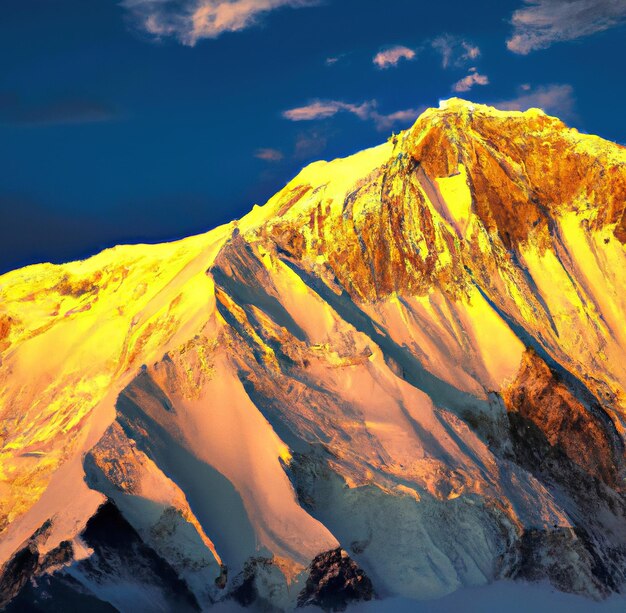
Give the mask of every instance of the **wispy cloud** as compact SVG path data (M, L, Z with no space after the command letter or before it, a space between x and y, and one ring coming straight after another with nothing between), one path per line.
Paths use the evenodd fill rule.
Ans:
M446 69L455 66L459 67L465 65L469 62L478 58L481 54L480 48L476 45L462 38L448 34L444 34L437 37L431 41L431 46L441 57L442 67Z
M527 84L521 85L522 93L514 98L493 103L493 105L503 110L518 110L522 111L532 108L540 108L546 112L566 119L574 117L575 98L572 86L568 84L554 84L527 89Z
M0 123L5 124L24 126L67 125L105 122L115 119L118 115L115 109L106 103L82 97L68 97L60 99L55 99L41 103L24 102L19 96L12 94L0 94Z
M138 27L156 38L176 37L183 44L193 46L200 40L206 38L216 38L225 32L234 32L243 30L256 24L263 15L283 7L300 8L318 4L318 0L122 0L121 5L127 9Z
M299 133L296 139L294 149L294 158L299 160L306 159L310 159L321 154L327 146L328 140L328 135L325 130L311 129Z
M379 131L383 131L388 130L397 125L401 125L408 126L415 122L418 117L428 108L425 105L420 107L406 109L397 111L387 114L374 113L372 117Z
M404 59L409 61L414 59L416 55L416 51L405 46L397 45L382 50L375 55L372 62L380 69L384 69L397 66L400 60Z
M341 112L349 113L364 121L368 120L373 121L379 130L385 130L397 124L406 124L415 120L425 108L413 108L405 109L386 114L379 112L377 102L373 100L364 102L360 104L347 103L343 101L333 100L315 100L306 105L283 111L283 117L292 121L309 121L329 118Z
M306 105L287 110L282 113L284 117L292 121L308 121L332 117L341 111L345 111L355 115L361 119L367 119L375 103L371 101L360 104L353 104L335 100L314 100Z
M481 54L480 48L478 46L470 44L465 41L461 41L461 45L464 50L464 52L461 57L464 59L472 60L478 58Z
M282 152L279 150L271 148L260 148L255 151L254 156L259 159L269 162L277 162L282 160L284 156Z
M330 56L325 59L325 65L328 66L333 66L339 62L345 59L347 54L345 53L341 53L339 54L334 56Z
M476 85L484 86L489 84L489 80L487 76L479 73L475 67L472 67L467 75L455 83L452 89L456 92L466 92L471 90Z
M524 0L524 6L513 13L511 22L514 27L513 35L507 42L508 49L515 53L525 55L535 50L544 49L557 42L573 40L591 35L626 22L626 2L622 0Z

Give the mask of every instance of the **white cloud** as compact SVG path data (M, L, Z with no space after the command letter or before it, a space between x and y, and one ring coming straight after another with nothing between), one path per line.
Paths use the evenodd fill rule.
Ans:
M185 45L193 46L202 38L215 38L225 32L233 32L242 30L254 25L263 14L285 7L299 8L317 4L319 0L122 0L120 5L128 10L138 26L156 38L175 37Z
M270 148L262 148L255 151L254 156L259 159L270 162L277 162L283 159L284 156L282 152L276 149Z
M524 6L513 13L511 22L514 27L513 35L507 42L508 49L515 53L525 55L535 50L544 49L557 42L575 40L610 28L626 22L626 0L524 0Z
M353 114L362 119L367 119L374 102L365 102L359 105L352 104L334 100L327 101L315 100L308 104L300 107L293 108L283 112L283 116L292 121L307 121L327 118L333 116L341 111L346 111Z
M488 76L478 73L476 68L472 67L467 75L458 81L453 86L453 90L456 92L466 92L471 90L476 85L484 86L489 84Z
M404 46L398 45L383 50L376 54L373 59L373 63L379 68L383 69L396 66L401 59L412 60L415 58L416 54L414 50Z
M539 108L550 114L556 115L563 118L573 117L575 101L573 87L568 84L550 84L550 85L539 87L533 90L526 90L518 97L493 103L493 105L503 110L518 110L522 111L532 108Z
M478 58L481 54L480 48L466 40L449 34L444 34L432 40L430 44L434 50L440 54L443 68L448 68L452 66L462 66L472 60Z
M284 111L282 116L292 121L309 121L328 118L333 116L340 112L347 112L354 115L364 121L368 120L373 121L379 130L385 130L397 124L408 124L416 119L425 107L405 109L386 114L380 113L377 109L377 101L367 101L360 104L355 104L334 100L325 101L315 100L309 104Z

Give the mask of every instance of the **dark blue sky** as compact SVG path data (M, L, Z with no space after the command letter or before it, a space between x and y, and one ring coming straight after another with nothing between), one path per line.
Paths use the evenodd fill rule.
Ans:
M160 241L200 232L246 213L254 203L262 203L311 160L345 155L383 141L391 131L409 127L420 109L454 95L510 107L542 106L582 130L626 144L624 57L626 53L626 9L609 0L584 0L585 12L562 11L565 0L440 1L398 0L136 0L3 0L0 10L0 272L35 261L61 261L85 256L119 242Z

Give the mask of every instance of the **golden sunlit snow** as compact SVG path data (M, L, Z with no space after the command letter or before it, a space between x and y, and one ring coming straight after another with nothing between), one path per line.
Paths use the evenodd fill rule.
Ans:
M379 146L344 159L310 164L266 204L236 222L175 243L114 247L80 263L32 265L0 276L0 561L5 562L48 518L54 523L43 550L76 537L107 495L163 555L190 556L216 581L224 563L241 566L256 549L272 556L290 581L316 554L337 547L355 530L372 533L363 559L389 591L426 598L492 579L496 571L496 537L488 528L494 517L514 535L528 526L571 526L567 510L537 478L494 455L485 423L499 424L508 411L519 411L516 381L552 399L580 416L577 422L558 419L562 434L575 445L547 435L556 417L545 408L524 415L576 464L577 427L586 428L589 450L584 471L623 491L623 444L626 421L626 257L625 247L626 149L571 129L540 111L504 112L454 99L424 113L413 127ZM342 479L348 493L339 495L332 477L316 495L335 501L338 515L361 517L372 501L392 493L405 538L377 533L380 516L338 521L329 510L305 504L290 478L292 468L313 479L320 467L298 463L312 448L328 450L328 470ZM253 536L251 546L210 531L211 506L198 501L199 491L213 487L231 495L220 479L228 481L242 510L231 513ZM553 384L547 362L561 367L585 385L609 419L600 427L566 391L547 396ZM429 530L467 513L466 544L430 541ZM166 510L195 553L182 553L163 527ZM219 474L210 482L193 470L196 462ZM194 587L207 584L180 562ZM398 566L404 555L416 560L412 571Z

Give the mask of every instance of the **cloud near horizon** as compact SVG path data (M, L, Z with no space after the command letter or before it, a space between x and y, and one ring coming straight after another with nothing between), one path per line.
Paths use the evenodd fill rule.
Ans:
M452 88L456 92L468 92L476 85L484 86L489 84L489 80L487 76L479 73L475 67L471 67L467 75L455 83Z
M415 50L401 45L395 45L397 46L390 47L379 52L375 55L372 61L379 69L384 69L397 66L400 60L404 59L408 61L413 60L416 56Z
M511 21L514 28L513 34L507 41L507 48L516 54L526 55L533 51L545 49L558 42L575 40L626 23L626 0L524 0L524 6L513 13Z
M426 107L404 109L387 114L380 113L377 109L377 102L372 100L357 104L348 103L337 100L315 100L306 105L287 110L282 113L283 117L291 121L311 121L329 118L341 112L347 112L364 121L370 120L374 122L378 130L386 130L398 123L409 123L417 118Z
M127 10L138 27L156 38L174 37L186 46L194 46L199 40L207 38L216 38L223 33L240 31L257 24L260 17L269 12L283 8L302 8L319 4L319 0L122 0L121 5Z
M328 144L328 135L325 131L314 128L300 132L297 136L294 147L293 157L299 160L312 158L322 153Z
M513 110L524 111L530 108L539 108L545 111L546 113L555 115L561 118L570 118L574 116L575 99L573 87L568 84L549 84L551 85L541 86L534 89L527 89L522 85L522 93L518 97L491 103L494 106L502 110Z

